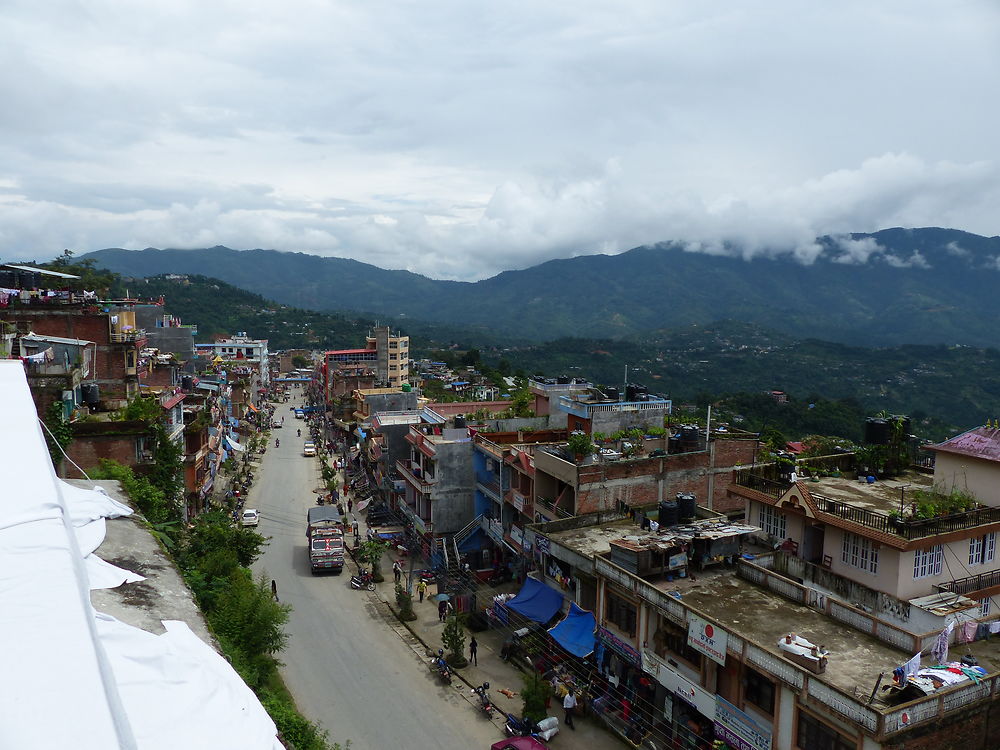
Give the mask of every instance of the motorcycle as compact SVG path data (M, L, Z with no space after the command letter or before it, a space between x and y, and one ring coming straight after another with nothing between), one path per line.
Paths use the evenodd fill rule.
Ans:
M432 671L436 672L443 682L450 685L453 680L452 672L451 669L443 659L443 652L439 651L439 655L432 659L429 666Z
M376 591L376 584L372 574L368 571L364 569L360 569L359 574L351 577L350 583L352 588L357 589L366 589L369 591Z
M521 719L512 713L506 713L506 721L504 727L504 733L511 737L518 736L530 736L542 742L542 738L538 731L538 727L536 723L526 717Z
M488 718L491 718L494 711L494 707L488 693L489 683L485 682L483 685L473 688L471 691L479 697L479 706Z
M275 443L275 447L278 448L280 444L280 439L276 439Z

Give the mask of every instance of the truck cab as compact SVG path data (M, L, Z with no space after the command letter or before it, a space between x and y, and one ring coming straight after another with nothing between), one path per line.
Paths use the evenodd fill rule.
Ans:
M307 528L308 550L311 572L314 576L317 572L328 571L338 573L342 572L344 564L344 525L342 517L335 507L321 506L308 509Z

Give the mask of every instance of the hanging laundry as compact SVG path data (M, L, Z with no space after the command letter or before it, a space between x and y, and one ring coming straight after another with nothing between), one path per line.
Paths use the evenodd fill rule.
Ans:
M931 650L931 655L937 664L946 663L948 654L950 637L955 625L955 622L949 622L937 637Z
M997 621L989 623L989 630L990 634L1000 633L1000 621Z
M959 634L957 639L959 643L969 643L974 642L977 628L977 623L973 621L969 621L962 624Z
M903 665L904 678L904 682L910 677L915 675L921 667L921 653L919 652Z

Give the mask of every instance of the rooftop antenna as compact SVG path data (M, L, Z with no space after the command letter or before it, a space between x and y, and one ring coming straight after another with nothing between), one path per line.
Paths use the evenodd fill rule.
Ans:
M623 389L619 399L620 402L624 402L626 397L627 388L628 380L628 366L626 363L625 368L625 375Z

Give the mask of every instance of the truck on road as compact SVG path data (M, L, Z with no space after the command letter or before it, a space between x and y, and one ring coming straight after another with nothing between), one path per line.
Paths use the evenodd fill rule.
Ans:
M318 506L308 509L306 537L307 535L310 567L312 575L323 571L342 572L344 564L344 525L342 517L336 508L331 506Z

